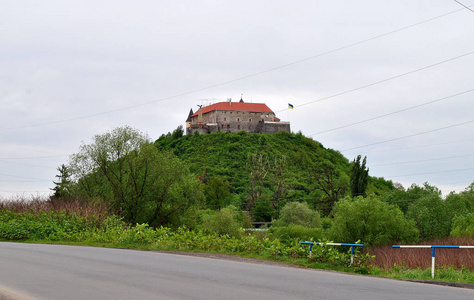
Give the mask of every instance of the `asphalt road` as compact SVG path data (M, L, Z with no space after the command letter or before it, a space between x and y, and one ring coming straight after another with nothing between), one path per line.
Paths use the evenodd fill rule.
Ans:
M474 290L416 283L314 270L227 260L162 253L115 249L68 246L7 243L0 243L0 299L194 299L365 299L474 299Z

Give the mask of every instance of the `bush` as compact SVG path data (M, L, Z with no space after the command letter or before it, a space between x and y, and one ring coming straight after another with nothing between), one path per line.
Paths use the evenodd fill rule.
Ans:
M377 197L370 194L367 198L357 197L353 199L347 197L336 203L333 213L334 217L334 221L333 225L329 231L329 236L333 241L348 243L360 240L364 243L370 245L382 245L397 241L400 242L414 242L418 240L418 232L413 221L405 218L403 213L397 206L388 204L382 201Z
M229 206L222 209L214 214L203 215L203 220L202 229L221 235L228 235L232 237L240 237L241 233L235 214L236 208L233 206Z
M452 229L450 235L456 237L474 237L474 213L470 213L463 216L459 216L454 219Z
M448 236L451 228L451 221L453 216L449 212L445 203L437 193L432 193L432 194L421 197L409 206L407 216L409 218L414 219L420 232L421 238L425 240L444 237Z
M89 227L93 227L94 223L76 215L65 212L41 212L37 214L27 212L21 213L14 213L10 211L0 211L0 238L7 240L23 240L27 239L36 240L44 239L59 240L67 240L70 235L73 234L84 231Z
M272 238L277 238L283 242L288 243L292 241L302 242L303 241L307 241L318 240L322 239L323 235L323 228L309 228L301 225L291 224L284 227L271 226L269 230L269 234L270 234Z
M280 213L280 218L274 222L274 226L289 226L290 224L299 225L312 228L321 227L321 223L320 216L319 212L315 211L310 208L306 202L301 203L299 202L290 202L285 205L282 209Z

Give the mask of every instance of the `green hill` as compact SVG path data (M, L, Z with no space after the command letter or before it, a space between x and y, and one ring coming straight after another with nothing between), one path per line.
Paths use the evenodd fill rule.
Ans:
M158 149L171 151L182 160L187 163L193 173L200 178L201 182L210 185L215 181L229 183L230 195L223 203L213 203L213 205L239 204L250 209L258 206L259 200L263 199L270 203L273 208L277 210L287 201L304 201L319 209L325 214L329 213L335 201L350 193L349 183L351 164L340 152L326 148L320 143L304 136L300 133L291 133L281 132L271 135L242 132L234 133L216 133L205 135L184 135L181 127L173 132L163 135L154 143ZM369 178L369 191L377 192L394 187L391 183L381 179Z

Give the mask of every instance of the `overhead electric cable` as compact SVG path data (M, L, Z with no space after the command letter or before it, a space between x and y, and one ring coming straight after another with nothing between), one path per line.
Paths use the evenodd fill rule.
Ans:
M378 149L374 149L369 151L365 151L365 153L382 152L392 151L396 151L410 149L428 147L437 146L451 144L456 143L473 142L474 140L474 139L464 139L462 140L452 141L436 143L432 144L419 145L415 146L403 147L396 148Z
M379 164L371 165L371 167L387 166L394 165L408 164L415 163L427 162L444 160L449 159L461 158L474 156L474 154L469 154L467 155L463 155L446 157L438 158L427 159L411 161L398 162Z
M69 156L69 155L64 154L66 155L61 155L47 156L29 157L0 157L0 160L20 159L32 159L49 158L53 158Z
M313 134L312 134L308 136L312 136L329 132L356 125L371 121L392 115L413 109L427 105L451 98L467 93L474 91L474 89L471 89L466 91L452 95L441 98L427 102L417 105L406 108L396 111L388 113L371 118L356 122L344 125L334 128L326 130Z
M284 68L304 62L330 54L336 52L362 44L383 37L432 21L443 17L465 10L464 9L459 9L428 19L406 26L381 34L356 42L305 58L271 68L233 79L205 87L192 90L178 94L155 100L112 110L96 113L85 115L67 119L28 125L13 127L0 128L1 131L18 129L22 129L40 126L43 126L61 123L79 120L117 112L148 105L180 97L202 91L239 81ZM306 103L305 105L310 103Z
M387 140L373 143L369 144L341 150L341 152L367 147L380 144L394 141L412 137L421 135L438 131L451 128L468 124L474 122L474 120L469 120L471 121L468 121L452 125L435 129L422 132L405 136L400 137Z
M457 172L474 170L474 168L466 168L462 169L448 170L443 171L429 172L422 173L408 174L402 175L387 176L385 177L390 178L402 177L411 176L428 175L435 174L446 173Z
M468 6L467 6L460 2L456 0L453 0L465 8L471 11L472 12L474 12L474 10L473 10Z
M404 73L391 77L375 82L368 84L342 92L325 97L298 105L294 105L294 107L299 107L314 103L319 102L340 96L346 94L366 88L395 79L415 73L423 70L443 64L472 54L474 53L474 51L469 52L446 60L436 63L420 68ZM282 112L287 110L283 110L277 111L278 112Z
M43 166L31 164L26 164L14 162L9 161L5 160L0 160L1 163L13 164L17 165L28 166L41 168L50 169L56 168L57 167Z
M17 178L30 179L41 181L50 181L52 180L39 178L32 177L28 177L12 175L0 173L0 176L5 176Z

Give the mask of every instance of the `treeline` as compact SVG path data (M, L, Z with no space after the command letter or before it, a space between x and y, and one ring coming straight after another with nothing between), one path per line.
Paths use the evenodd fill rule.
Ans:
M76 154L72 155L67 165L59 167L53 198L58 199L79 198L88 201L107 203L113 212L130 224L145 223L153 227L165 226L178 227L184 225L191 229L199 229L237 236L241 235L240 227L250 227L252 222L274 221L269 234L280 239L325 238L347 242L361 241L368 244L379 245L397 241L414 242L453 235L474 237L474 184L461 193L453 193L443 199L439 190L428 184L421 186L414 185L406 189L382 178L370 177L365 158L359 156L350 161L336 151L324 148L321 144L298 133L279 133L272 135L240 133L218 133L207 135L184 135L182 126L153 142L145 135L134 129L125 126L94 137L90 144L83 143Z

